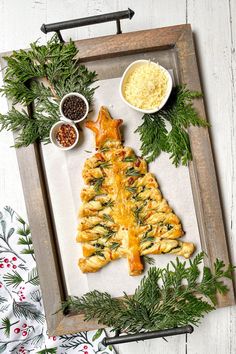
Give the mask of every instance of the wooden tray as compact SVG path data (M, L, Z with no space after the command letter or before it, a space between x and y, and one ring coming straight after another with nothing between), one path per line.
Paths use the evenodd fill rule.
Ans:
M94 329L100 327L96 321L84 322L82 315L70 314L66 316L61 313L56 313L60 307L61 302L66 298L66 288L63 274L55 229L55 221L52 211L40 145L35 144L25 148L16 149L27 210L33 240L49 334L56 335ZM76 42L79 52L80 59L91 69L96 71L100 79L106 79L120 76L129 63L140 58L155 58L164 66L174 68L174 75L176 82L183 83L191 90L201 91L198 69L195 53L192 33L190 24L175 26L83 40ZM208 255L208 265L212 267L214 260L219 256L227 265L229 261L223 219L209 134L207 129L190 127L189 132L193 157L193 161L189 165L189 171L202 248ZM234 305L234 298L232 281L228 281L229 293L225 296L218 295L218 307ZM202 117L206 117L203 100L197 100L194 105Z

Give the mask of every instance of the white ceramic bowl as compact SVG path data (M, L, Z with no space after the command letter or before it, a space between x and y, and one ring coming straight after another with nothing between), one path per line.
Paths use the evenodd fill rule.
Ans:
M74 123L70 122L61 121L57 121L51 128L50 133L50 140L54 146L55 146L59 149L64 151L73 149L77 144L79 139L79 132ZM56 133L57 135L58 129L64 124L68 124L74 128L76 133L76 138L75 143L68 147L62 147L64 146L60 145L56 138Z
M76 92L73 92L66 94L61 100L59 107L60 113L64 121L69 122L77 123L80 122L85 119L88 114L89 110L89 105L87 99L81 94ZM86 105L86 111L83 117L78 120L72 120L66 117L63 113L62 107L64 102L67 97L71 97L69 96L76 96L82 98Z
M120 83L119 92L120 90L120 95L123 101L130 107L136 110L137 111L144 113L150 113L148 114L154 113L158 111L164 106L168 99L170 95L172 88L173 84L171 75L169 73L165 68L158 64L154 62L147 60L139 60L132 62L126 69L121 79ZM166 76L168 80L166 93L160 105L152 109L142 109L135 106L129 103L126 99L123 92L125 82L129 76L134 70L137 66L144 64L145 63L151 63L151 65L154 65L162 69Z

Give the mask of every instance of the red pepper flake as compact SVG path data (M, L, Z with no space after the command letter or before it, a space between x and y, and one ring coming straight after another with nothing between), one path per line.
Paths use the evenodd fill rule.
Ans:
M101 161L105 161L105 160L102 154L100 153L96 153L95 155L97 159Z
M58 130L57 134L56 135L56 139L61 146L65 147L69 147L75 143L76 137L76 132L74 128L69 124L62 124Z
M132 177L131 176L128 180L128 184L131 185L134 183L134 178Z

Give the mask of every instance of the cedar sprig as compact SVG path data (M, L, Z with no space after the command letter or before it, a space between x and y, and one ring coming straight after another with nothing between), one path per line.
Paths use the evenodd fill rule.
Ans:
M139 331L157 330L190 324L194 325L198 325L201 319L209 312L215 309L217 293L226 294L228 290L227 286L223 283L223 278L232 278L232 274L234 267L230 265L226 268L223 261L217 259L212 270L204 265L203 269L203 273L200 277L200 267L204 257L203 251L195 257L194 260L188 262L181 262L177 257L175 262L171 262L164 268L153 267L149 269L148 274L142 279L140 284L132 296L127 296L125 293L123 298L113 298L107 293L100 292L95 290L88 293L81 297L69 297L62 305L62 310L66 312L73 311L84 314L87 321L95 318L104 325L123 332L132 333Z
M143 117L143 123L135 130L140 134L142 155L146 158L148 162L154 161L158 157L162 151L169 153L171 161L176 167L180 164L187 165L188 161L192 160L191 147L187 128L192 125L195 126L208 127L209 125L204 119L200 118L198 113L193 105L193 100L196 98L201 98L202 94L198 92L188 90L185 86L178 86L173 89L169 99L164 107L158 112L151 114L145 114Z
M96 87L90 87L96 80L96 73L88 70L85 66L80 64L78 58L78 50L72 40L66 44L60 43L56 35L46 43L48 44L40 46L37 42L32 43L29 50L14 51L11 56L3 58L7 61L7 66L5 70L4 85L0 90L4 94L12 101L13 108L6 114L0 114L0 130L5 129L17 132L17 135L15 147L27 146L36 141L49 142L49 135L50 129L55 122L59 120L59 103L61 98L66 94L73 91L82 93L87 99L90 104ZM14 107L17 103L26 106L34 104L34 109L18 111Z

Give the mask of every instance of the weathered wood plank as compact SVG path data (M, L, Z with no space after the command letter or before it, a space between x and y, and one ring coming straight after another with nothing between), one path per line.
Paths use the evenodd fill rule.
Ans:
M232 212L235 220L235 209L230 213L233 208L232 203L232 174L235 167L235 144L232 136L235 129L235 122L233 122L232 101L232 78L230 72L232 65L231 60L232 50L232 46L230 42L230 34L229 1L218 1L214 4L210 1L198 1L188 0L188 17L194 31L205 99L209 118L212 125L211 131L211 135L218 176L218 181L221 192L221 198L226 229L230 250L231 256L231 260L235 262L235 259L232 255L235 254L235 242L229 242L233 235L233 231L231 228ZM195 330L194 336L189 336L188 341L188 349L190 353L196 353L200 354L205 353L232 353L236 352L234 331L235 333L235 307L218 310L207 316L199 328ZM231 152L233 147L234 153Z
M216 258L220 258L228 265L229 259L225 232L216 176L215 168L212 151L209 133L208 129L194 127L190 127L189 131L193 160L189 165L189 169L197 217L203 251L207 252L209 263L212 267ZM201 93L201 88L191 29L189 27L183 34L177 42L182 80L191 90L195 90ZM227 281L231 291L225 296L218 295L218 303L219 307L228 306L235 303L233 290L231 281ZM196 100L194 104L201 117L206 119L206 115L203 100Z

